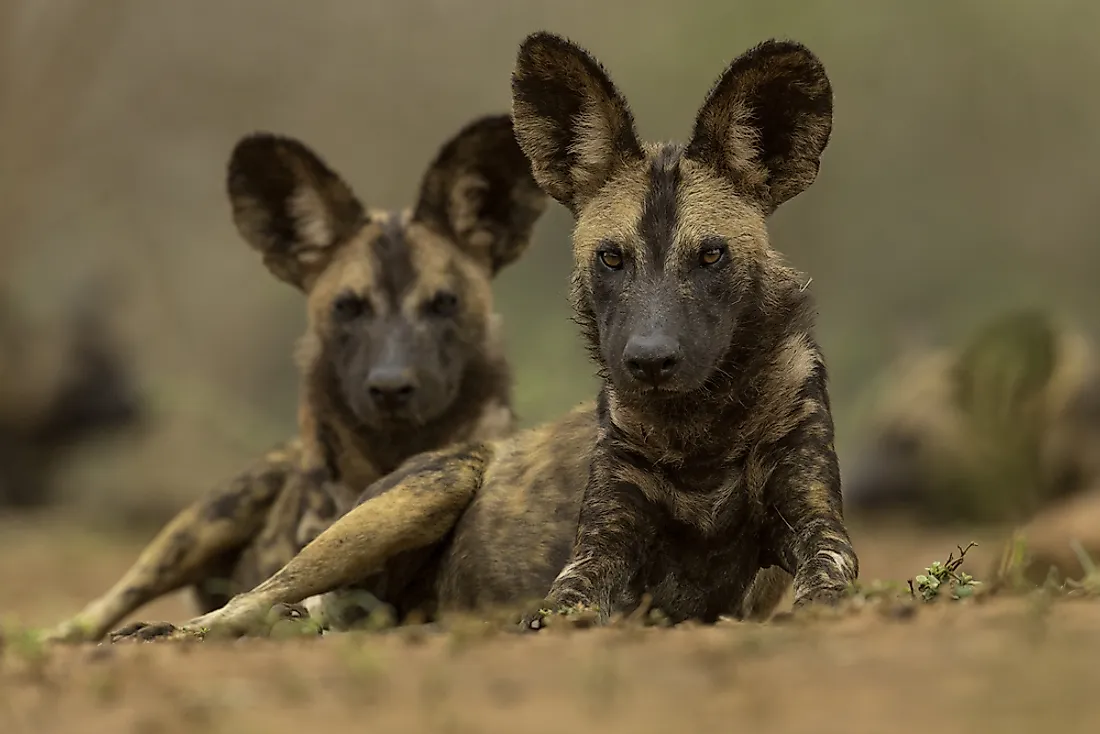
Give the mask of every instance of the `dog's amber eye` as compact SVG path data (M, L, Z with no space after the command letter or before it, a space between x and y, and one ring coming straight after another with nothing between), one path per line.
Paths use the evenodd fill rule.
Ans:
M365 314L369 309L369 304L362 298L357 295L351 294L345 294L336 300L333 305L333 313L336 319L340 321L351 321Z
M718 247L710 247L703 250L700 254L700 261L703 266L712 266L720 262L724 255L724 248Z
M617 270L621 268L623 264L623 259L621 254L613 250L603 250L599 252L599 258L603 265L612 270Z
M427 303L427 311L431 314L440 317L452 317L457 313L459 304L458 298L454 293L446 292L439 292L432 300Z

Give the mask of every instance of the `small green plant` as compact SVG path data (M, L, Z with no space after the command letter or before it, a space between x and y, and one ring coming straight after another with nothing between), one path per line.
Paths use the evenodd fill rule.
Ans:
M1085 573L1080 580L1067 579L1065 585L1071 593L1080 596L1095 596L1100 595L1100 569L1093 560L1078 540L1074 539L1069 542Z
M945 562L935 561L925 569L926 573L916 576L908 582L910 594L915 597L919 596L924 602L929 602L943 594L947 593L949 597L956 600L972 596L981 582L977 581L969 574L959 570L969 549L977 546L977 542L971 542L966 547L956 546L959 552L957 559L951 552Z

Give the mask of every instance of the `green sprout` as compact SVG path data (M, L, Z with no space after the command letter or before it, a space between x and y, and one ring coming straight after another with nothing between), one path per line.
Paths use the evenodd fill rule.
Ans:
M977 581L969 574L959 570L968 551L978 544L972 541L964 548L956 546L959 552L957 559L952 552L944 562L935 561L925 569L926 573L918 575L908 582L910 593L914 597L918 595L924 602L929 602L946 592L953 599L957 600L972 596L981 582Z

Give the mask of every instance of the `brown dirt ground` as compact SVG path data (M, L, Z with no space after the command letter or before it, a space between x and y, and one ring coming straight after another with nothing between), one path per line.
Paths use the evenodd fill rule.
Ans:
M252 640L230 643L92 646L41 651L22 647L10 635L0 662L0 732L7 734L67 732L220 732L280 734L308 727L387 732L639 732L750 731L884 734L910 731L965 732L1100 731L1100 698L1094 694L1100 668L1100 601L1058 601L1046 610L1028 599L995 598L988 601L927 605L907 619L866 610L837 618L759 625L721 624L706 628L549 631L533 636L475 633L424 636L345 634L305 640ZM2 613L9 625L55 623L114 581L145 539L95 537L62 520L44 518L32 524L0 523L0 588L4 589ZM967 557L966 569L982 579L998 547L986 533L853 529L864 579L906 579L971 539L983 543ZM191 616L187 598L179 594L143 609L138 618L179 620Z

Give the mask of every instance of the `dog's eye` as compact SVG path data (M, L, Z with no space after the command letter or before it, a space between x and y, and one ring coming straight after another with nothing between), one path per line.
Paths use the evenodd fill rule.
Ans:
M713 245L703 248L700 253L700 263L705 267L713 266L719 263L724 257L726 250L724 246Z
M623 264L623 258L621 253L617 250L608 248L599 251L598 256L602 264L606 267L612 270L618 270L622 268Z
M364 315L369 311L369 305L364 299L357 295L351 294L345 294L338 298L334 303L332 308L334 316L338 321L346 322L354 320Z
M426 305L426 310L432 315L440 317L452 317L457 313L459 304L458 297L453 293L444 291L436 294Z

